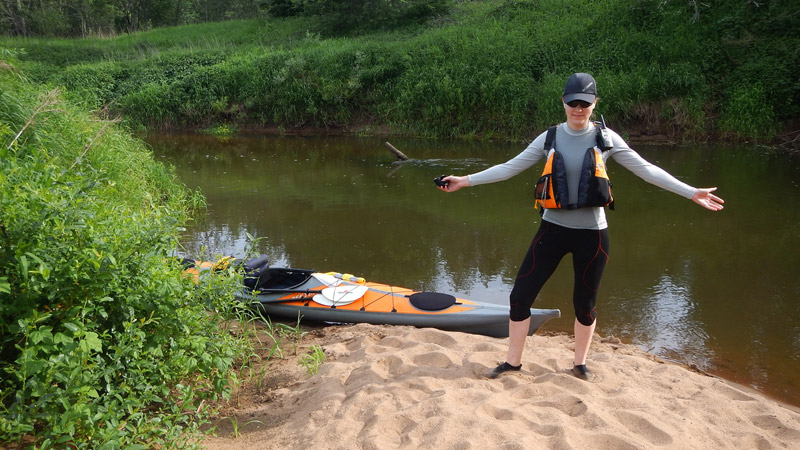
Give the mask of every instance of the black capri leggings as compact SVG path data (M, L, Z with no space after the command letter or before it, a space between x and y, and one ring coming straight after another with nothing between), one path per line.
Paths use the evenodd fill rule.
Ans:
M530 308L541 289L553 273L564 256L571 252L573 257L574 279L573 303L576 318L582 324L588 326L594 323L596 316L596 306L597 294L604 268L608 260L609 238L607 229L599 230L566 228L543 220L522 263L510 296L510 320L521 321L531 316Z

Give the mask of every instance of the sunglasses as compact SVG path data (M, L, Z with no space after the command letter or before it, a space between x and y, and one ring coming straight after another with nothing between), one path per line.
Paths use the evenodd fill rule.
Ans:
M585 109L591 106L593 104L588 102L580 100L574 100L566 103L568 106L572 108L576 108L580 106L581 108Z

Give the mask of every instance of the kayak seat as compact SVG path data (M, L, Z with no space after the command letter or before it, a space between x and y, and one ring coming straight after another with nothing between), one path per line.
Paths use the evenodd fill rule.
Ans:
M307 281L313 271L301 269L281 268L274 268L269 266L269 257L263 254L262 256L248 260L243 263L244 273L243 282L246 288L253 291L263 291L271 289L290 289L296 287Z
M263 287L270 279L269 263L269 259L267 255L262 255L259 257L248 260L243 263L244 273L243 282L245 286L251 290L257 290Z
M415 307L422 310L431 311L438 311L448 308L456 303L456 298L453 296L448 294L432 292L420 292L408 296L410 303Z
M197 261L193 259L187 258L179 258L177 259L184 270L196 267L197 263Z
M313 271L303 269L281 268L269 268L268 282L258 285L262 289L290 289L295 288L304 283L310 278Z

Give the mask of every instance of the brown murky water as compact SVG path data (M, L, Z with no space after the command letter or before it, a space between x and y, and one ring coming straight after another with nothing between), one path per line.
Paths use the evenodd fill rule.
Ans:
M392 143L414 160L398 165L379 137L238 137L225 142L207 136L150 134L147 138L157 156L174 165L185 185L201 189L209 201L208 215L192 225L184 237L186 255L242 255L248 246L248 233L260 239L255 250L270 255L275 265L353 273L370 279L422 290L438 290L481 301L505 303L518 266L540 220L532 207L531 192L541 167L507 181L446 194L437 190L431 180L439 174L468 174L509 159L524 148L522 144L454 142L392 138ZM611 161L610 174L614 183L617 210L609 212L611 253L598 304L598 333L614 335L660 356L679 361L752 387L793 405L800 403L800 159L766 153L752 147L700 146L696 147L638 147L640 153L693 186L718 186L727 208L715 214L642 181ZM549 322L546 328L571 331L571 264L564 262L536 301L536 307L562 309L563 319Z

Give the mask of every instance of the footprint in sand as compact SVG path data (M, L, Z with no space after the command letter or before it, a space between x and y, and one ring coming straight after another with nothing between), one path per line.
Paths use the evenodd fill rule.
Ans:
M432 343L447 348L451 348L458 344L457 340L449 334L440 331L427 329L424 329L409 335L414 340L421 343Z
M471 349L471 353L487 352L494 353L500 353L503 351L503 347L497 344L481 342L473 345Z
M672 444L673 440L669 434L654 424L648 419L642 416L626 411L618 410L613 412L619 422L635 435L648 441L655 445L667 445Z
M513 392L513 398L522 400L526 400L538 398L542 397L542 394L540 390L527 384Z
M406 349L418 345L418 343L402 339L396 336L387 336L376 343L380 346L387 347L397 349Z
M751 422L756 426L766 431L770 431L778 438L782 440L796 440L800 441L800 431L797 430L788 426L776 416L772 415L759 415L751 418Z
M640 447L625 440L621 437L607 434L585 434L580 440L573 437L566 439L566 445L558 445L559 448L580 448L603 449L626 450L640 450Z
M418 426L417 422L406 417L394 415L390 416L385 416L378 414L372 414L363 427L359 435L359 441L372 443L369 447L378 449L385 448L390 448L407 447L410 443L409 438L409 434Z
M413 363L422 366L440 368L444 369L454 365L453 361L446 354L439 352L430 352L422 354L413 357Z
M513 420L515 417L514 412L508 409L498 407L490 405L485 405L481 408L488 416L498 420L504 421Z
M585 414L588 408L580 398L569 395L561 395L551 400L547 400L534 403L534 406L552 408L572 417L576 417Z
M409 371L406 365L401 358L393 355L388 356L380 359L373 364L372 368L375 373L385 379L396 378L399 376Z
M561 391L565 391L579 395L586 395L590 393L593 383L578 379L569 371L562 370L555 373L546 373L537 377L534 381L539 384L551 384L558 388Z

